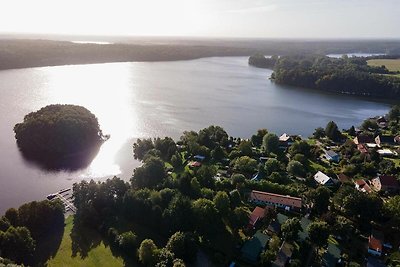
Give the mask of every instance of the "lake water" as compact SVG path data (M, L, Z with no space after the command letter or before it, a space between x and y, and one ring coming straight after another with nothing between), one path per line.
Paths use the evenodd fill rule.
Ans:
M101 180L116 175L128 181L134 168L141 164L133 159L132 144L135 138L143 137L170 136L178 139L183 130L198 130L212 124L223 126L231 136L248 138L260 128L266 128L276 133L300 134L305 137L309 136L316 127L323 126L330 120L337 122L340 128L347 128L353 125L359 125L364 118L387 113L389 104L342 95L328 94L297 88L276 85L267 78L272 74L270 70L248 67L246 57L227 57L225 58L209 58L187 61L143 63L118 63L49 67L0 71L0 215L9 207L16 207L24 202L43 199L46 195L57 191L83 179L94 179ZM82 170L71 172L48 172L33 164L24 160L17 148L12 127L23 120L24 115L47 105L56 103L75 104L84 106L93 112L98 118L103 132L111 135L89 167Z

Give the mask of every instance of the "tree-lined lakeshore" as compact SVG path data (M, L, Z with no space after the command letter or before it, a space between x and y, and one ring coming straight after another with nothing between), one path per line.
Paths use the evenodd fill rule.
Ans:
M13 35L0 37L0 70L9 69L77 64L91 64L96 63L119 62L164 61L189 60L206 57L227 56L250 56L256 52L267 55L317 54L348 53L354 51L360 51L368 53L400 54L400 41L394 40L311 40L259 39L199 38L190 39L158 38L123 38L99 37L95 40L106 40L112 42L103 44L89 43L75 43L68 41L45 40L52 36L23 36L28 39L12 39ZM63 38L70 41L74 37ZM55 39L63 39L58 35ZM77 39L82 38L77 35Z
M73 202L78 211L64 222L63 207L57 200L28 203L17 209L9 209L0 220L0 256L16 262L38 266L46 263L50 267L66 261L71 266L95 266L95 261L107 262L117 266L185 266L210 264L223 267L233 262L240 266L281 266L326 265L340 262L349 266L362 266L368 261L383 261L390 266L396 266L400 261L397 249L400 245L400 212L399 201L400 106L394 106L387 115L367 119L359 126L341 131L333 120L323 127L317 128L309 139L287 134L278 135L261 128L250 139L233 138L220 126L211 126L198 131L185 131L178 141L171 138L139 139L133 145L133 155L144 163L134 170L129 183L115 177L104 182L84 181L73 185ZM67 226L61 231L63 222Z

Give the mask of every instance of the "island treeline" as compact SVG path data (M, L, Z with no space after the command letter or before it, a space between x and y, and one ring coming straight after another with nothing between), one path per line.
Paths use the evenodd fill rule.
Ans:
M333 58L321 55L296 55L292 56L282 56L278 58L272 68L274 71L271 77L276 83L340 93L363 96L368 96L377 98L400 99L400 80L398 77L390 76L391 72L384 66L377 67L368 65L367 60L374 57L363 58L365 57L350 57L344 56L340 58ZM262 61L258 55L249 58L249 64L256 66L256 64L252 64L255 60ZM264 63L264 67L269 67L270 64ZM391 59L397 56L390 56ZM387 57L378 57L381 58L389 58Z

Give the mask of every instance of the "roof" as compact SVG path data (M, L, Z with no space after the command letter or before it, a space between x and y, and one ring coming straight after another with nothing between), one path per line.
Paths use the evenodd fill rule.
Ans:
M190 162L189 165L191 167L200 167L201 166L201 162L195 161L194 162Z
M355 137L353 141L357 144L372 143L374 142L374 140L371 136L365 135L360 135L356 137Z
M361 191L369 193L373 191L372 190L369 185L368 185L364 179L360 179L355 181L356 186L358 186L358 189Z
M397 155L397 153L392 151L389 149L380 149L376 151L381 155Z
M320 171L318 171L314 176L314 180L318 182L320 184L324 185L328 183L332 182L332 179L328 176L322 172Z
M323 256L323 261L327 267L336 267L338 262L341 257L341 251L339 247L335 244L331 242L329 242L327 249Z
M269 202L299 208L303 207L302 206L302 199L297 197L293 197L289 196L276 194L265 192L253 190L252 191L249 197L253 200L257 200L265 202Z
M332 158L337 156L339 155L335 152L331 150L329 150L325 152L326 154L327 155Z
M343 173L341 173L337 175L339 181L343 183L348 182L350 181L350 177L349 177Z
M311 223L312 221L309 219L305 217L302 217L300 221L301 226L302 230L298 233L298 237L301 241L305 241L308 237L309 236L308 231L308 227Z
M279 138L279 141L284 142L286 142L290 140L291 138L291 136L286 133L282 134Z
M380 138L379 139L381 143L394 144L395 142L395 138L394 136L390 136L380 135L376 138Z
M256 207L250 215L249 218L249 225L250 225L254 226L257 222L260 218L261 219L265 217L265 208L257 207Z
M285 267L288 261L291 257L293 252L293 246L285 241L284 241L280 248L276 259L272 264L271 266L276 267Z
M245 242L241 250L242 256L244 258L252 262L257 262L259 255L265 247L267 243L270 239L270 236L267 235L262 233L261 231L257 231L253 237L249 240Z
M382 252L382 241L378 239L372 235L369 237L368 248L379 252Z
M386 175L381 175L383 176L379 176L376 178L374 179L379 179L382 186L397 187L399 187L399 183L395 177L394 176Z

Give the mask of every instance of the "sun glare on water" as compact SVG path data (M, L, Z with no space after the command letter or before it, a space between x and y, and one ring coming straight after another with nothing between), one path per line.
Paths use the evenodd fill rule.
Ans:
M135 92L130 83L132 69L123 64L102 64L71 66L66 66L51 68L45 68L47 73L52 73L48 77L47 85L49 94L47 100L50 104L58 103L65 104L74 104L83 106L90 110L98 118L100 126L104 134L109 134L111 138L102 145L98 154L88 168L82 173L80 178L89 177L103 177L121 174L120 166L116 162L116 156L126 142L134 136L138 136L139 129L135 128L138 123L138 119L136 115L131 116L127 119L127 114L137 114L134 109L137 108L131 102ZM63 71L55 70L63 67Z

